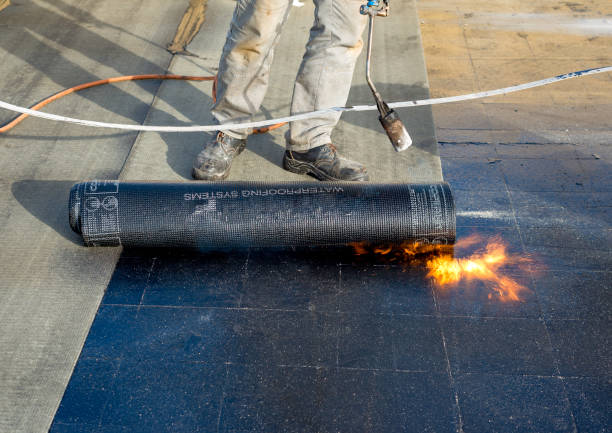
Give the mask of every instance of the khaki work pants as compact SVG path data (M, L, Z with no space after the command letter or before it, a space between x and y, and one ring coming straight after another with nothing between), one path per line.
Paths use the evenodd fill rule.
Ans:
M217 92L217 101L213 107L212 113L220 124L247 120L258 111L266 93L274 51L284 24L292 7L292 0L238 0L219 65ZM315 4L315 16L308 43L295 82L291 106L291 115L336 106L345 106L350 88L355 64L363 46L362 34L367 22L367 17L359 14L359 9L363 0L313 0ZM331 133L340 118L340 113L331 113L314 118L291 123L286 138L288 150L302 151L331 142ZM241 130L226 132L236 138L244 138L252 131Z

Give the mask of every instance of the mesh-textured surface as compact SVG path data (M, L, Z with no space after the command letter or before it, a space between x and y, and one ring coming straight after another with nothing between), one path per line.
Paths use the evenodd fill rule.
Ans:
M296 182L286 183L242 182L224 182L214 183L89 181L77 184L72 188L69 206L70 225L75 232L81 234L86 246L183 247L204 248L333 245L343 245L353 242L390 242L417 241L425 243L452 244L455 240L455 209L449 185L445 183L423 184L387 184L328 182Z

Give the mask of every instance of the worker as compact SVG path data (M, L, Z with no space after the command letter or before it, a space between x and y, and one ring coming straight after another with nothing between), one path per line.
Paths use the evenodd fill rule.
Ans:
M237 0L236 6L219 64L216 91L217 98L211 113L219 124L233 123L247 120L258 112L267 90L274 50L292 5L292 0ZM361 36L368 19L359 13L361 0L315 0L315 18L294 86L291 105L291 114L295 114L345 105L350 88L355 64L363 45ZM283 159L283 167L290 172L310 175L320 180L339 181L368 181L367 169L361 164L341 157L332 143L331 134L340 117L339 111L304 120L292 122L286 135L286 149ZM193 178L203 180L220 180L228 177L233 159L245 149L250 130L236 130L218 131L197 156L192 171Z

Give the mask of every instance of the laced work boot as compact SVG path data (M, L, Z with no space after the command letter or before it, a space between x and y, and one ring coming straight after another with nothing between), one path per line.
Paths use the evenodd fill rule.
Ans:
M369 179L365 166L357 162L346 159L339 156L336 149L332 143L316 147L305 152L299 152L287 150L284 155L283 162L283 166L286 170L300 174L308 174L322 181L368 181Z
M204 148L197 156L192 169L192 178L200 180L222 180L228 177L233 159L245 149L246 145L246 139L236 139L219 131L213 140L204 145Z

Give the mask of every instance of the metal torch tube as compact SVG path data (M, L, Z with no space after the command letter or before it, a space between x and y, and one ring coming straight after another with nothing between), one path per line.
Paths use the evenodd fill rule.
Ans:
M383 117L388 114L389 110L387 104L383 101L382 97L376 88L371 78L371 58L373 33L374 19L374 15L370 14L369 17L369 25L367 45L366 60L366 80L372 92L378 109L381 116Z

